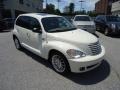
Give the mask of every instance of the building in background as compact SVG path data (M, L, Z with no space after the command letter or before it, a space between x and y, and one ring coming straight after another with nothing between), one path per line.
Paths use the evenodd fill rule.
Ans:
M112 4L112 8L111 11L113 15L117 15L120 16L120 1L119 0L115 0Z
M4 8L3 4L3 0L0 0L0 20L2 17L2 13Z
M3 18L14 18L18 16L19 14L26 13L32 13L41 12L43 9L43 0L2 0L2 3L1 3L3 6L1 11L2 11L1 15L0 16Z
M95 10L96 14L103 14L108 15L106 14L111 14L111 8L113 0L99 0L95 5Z

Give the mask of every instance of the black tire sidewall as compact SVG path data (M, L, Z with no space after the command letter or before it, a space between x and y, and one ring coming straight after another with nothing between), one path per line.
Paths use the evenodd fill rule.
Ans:
M14 44L15 42L15 39L17 39L19 44L19 48L17 48L16 43L15 45L16 49L21 50L21 45L19 40L16 36L14 39Z

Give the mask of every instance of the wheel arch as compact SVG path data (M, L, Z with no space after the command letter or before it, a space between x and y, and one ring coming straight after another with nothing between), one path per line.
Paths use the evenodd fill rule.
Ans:
M17 37L14 33L13 35L13 39L17 38Z
M71 68L69 62L64 54L58 50L54 49L51 49L49 52L48 56L48 60L51 64L51 60L50 59L52 54L56 52L61 54L62 55L63 55L66 60L67 65L68 63L67 67L68 65L68 69L71 73Z
M67 59L65 55L60 51L55 49L51 49L48 54L48 60L50 60L51 55L56 52L60 53L61 54Z

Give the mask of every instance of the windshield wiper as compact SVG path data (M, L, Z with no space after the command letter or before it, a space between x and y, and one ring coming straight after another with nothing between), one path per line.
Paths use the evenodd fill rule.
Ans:
M68 28L65 30L75 30L77 28Z
M75 30L77 28L55 28L57 29L53 29L50 31L48 32L63 32L71 30Z

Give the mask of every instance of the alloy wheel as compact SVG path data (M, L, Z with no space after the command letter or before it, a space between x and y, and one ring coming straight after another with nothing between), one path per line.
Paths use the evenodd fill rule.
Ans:
M53 67L57 72L61 73L65 71L66 70L66 66L64 61L62 57L58 55L53 55L52 58L52 63Z

